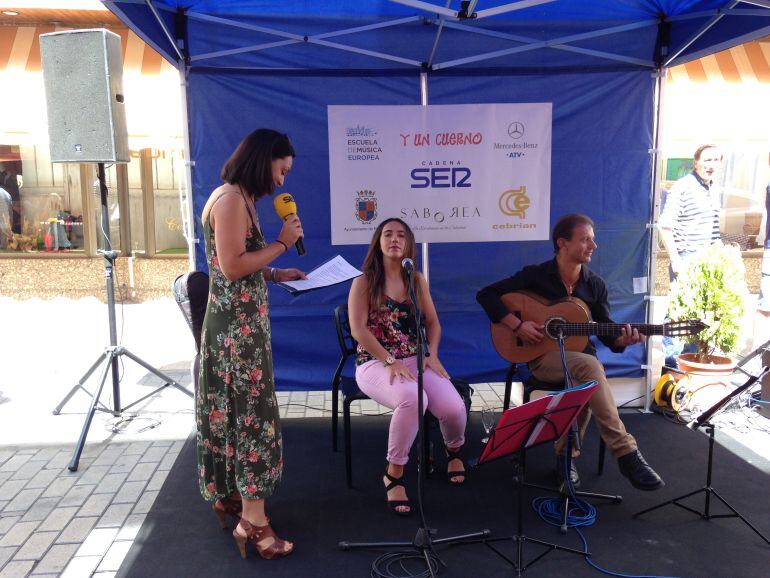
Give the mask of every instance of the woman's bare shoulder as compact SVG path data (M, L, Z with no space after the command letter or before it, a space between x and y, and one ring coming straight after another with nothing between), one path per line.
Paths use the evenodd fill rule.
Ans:
M234 210L238 210L238 207L245 207L244 203L240 201L239 197L243 198L237 186L227 184L223 184L212 191L205 205L202 214L205 221L206 215L216 216L217 212L214 208L223 207L228 212Z
M354 279L351 285L351 291L365 291L368 287L368 282L365 275L360 275Z

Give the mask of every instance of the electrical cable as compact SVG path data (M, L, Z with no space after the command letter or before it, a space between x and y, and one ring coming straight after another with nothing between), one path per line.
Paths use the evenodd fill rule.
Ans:
M563 476L565 481L568 493L568 501L563 496L553 497L537 497L532 502L532 507L541 519L548 524L561 528L564 521L568 529L573 527L583 542L584 558L589 565L603 573L624 578L670 578L663 577L617 573L599 566L592 561L588 555L589 550L587 540L578 528L593 525L597 518L597 512L594 506L576 496L572 482L570 478L569 465L570 460L565 459ZM559 342L562 365L567 389L573 386L567 367L565 350L562 338ZM572 451L571 444L572 434L566 436L565 455L570 456ZM564 508L566 503L570 503L570 507L565 518Z
M564 460L565 468L564 476L569 494L569 501L571 505L566 517L566 528L574 528L583 543L584 560L593 568L605 574L623 578L672 578L674 577L647 575L638 575L615 572L602 567L592 561L588 554L588 542L579 527L591 526L597 521L597 512L594 506L576 496L567 469L567 460ZM532 502L532 506L540 518L547 524L560 527L565 519L564 512L564 506L565 500L561 497L537 497ZM565 451L571 451L568 435Z
M426 559L421 553L409 551L400 551L387 553L380 556L372 563L370 578L428 578L438 573L440 560L432 551L427 550L427 560L430 567L418 572L413 572L406 566L405 562L411 560L424 565ZM392 571L397 565L403 573L396 574Z

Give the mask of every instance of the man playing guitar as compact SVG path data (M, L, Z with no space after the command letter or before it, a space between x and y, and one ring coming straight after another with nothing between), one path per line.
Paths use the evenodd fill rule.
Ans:
M547 300L555 300L573 296L579 298L588 306L593 322L611 323L607 289L604 281L587 267L593 252L597 247L594 237L593 222L588 216L573 214L561 218L553 228L552 239L556 255L554 259L540 264L526 267L513 276L487 286L478 292L477 299L492 322L506 326L523 345L536 345L546 338L543 325L530 320L523 320L508 309L503 302L503 295L516 291L529 291ZM565 351L567 368L577 385L594 379L599 383L586 409L578 418L579 434L581 441L593 411L599 432L609 449L618 460L620 470L636 489L655 490L665 485L660 477L646 462L637 448L636 440L627 431L619 416L615 401L602 364L596 356L596 350L590 340L583 351ZM536 379L546 383L561 382L564 378L560 353L558 349L549 351L529 361L529 368ZM627 324L622 328L619 336L599 336L600 340L615 353L621 353L627 346L642 342L646 337ZM564 456L566 440L562 438L556 444L557 461L556 476L562 482L565 470ZM573 449L570 476L573 486L579 485L579 478L574 459L580 451Z

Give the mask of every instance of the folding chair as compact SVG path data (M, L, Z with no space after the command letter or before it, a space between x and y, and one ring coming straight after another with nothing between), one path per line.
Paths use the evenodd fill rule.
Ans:
M198 372L200 361L200 350L202 327L207 305L209 286L209 277L206 273L199 271L193 271L177 276L172 285L172 293L193 335L196 348L196 352L191 365L191 375L196 397L198 389Z

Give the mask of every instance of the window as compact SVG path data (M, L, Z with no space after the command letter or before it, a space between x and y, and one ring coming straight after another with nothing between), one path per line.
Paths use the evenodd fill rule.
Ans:
M0 247L1 252L46 252L53 253L75 251L83 251L85 244L84 239L83 186L80 164L54 164L50 162L47 146L23 145L0 145Z

